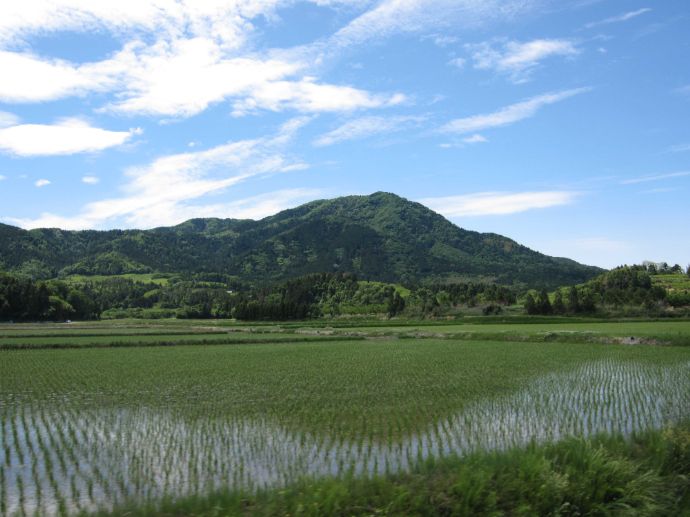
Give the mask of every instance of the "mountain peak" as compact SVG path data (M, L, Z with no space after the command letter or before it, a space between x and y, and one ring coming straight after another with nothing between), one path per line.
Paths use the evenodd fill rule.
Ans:
M308 273L337 271L350 272L367 279L400 282L429 282L484 281L501 283L551 286L583 282L601 271L597 268L581 265L571 260L549 257L531 250L505 237L464 230L421 204L387 192L376 192L370 195L350 196L311 202L258 221L214 218L189 220L177 226L138 231L40 232L0 231L0 263L11 269L21 268L28 261L37 262L54 273L108 274L96 269L117 267L118 271L130 264L156 272L217 272L256 282L278 281Z

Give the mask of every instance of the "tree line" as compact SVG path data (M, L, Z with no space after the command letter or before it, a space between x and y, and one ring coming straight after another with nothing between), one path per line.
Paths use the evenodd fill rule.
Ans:
M5 321L84 320L127 317L232 318L243 320L291 320L348 315L383 314L391 317L403 315L413 317L440 316L459 307L485 306L486 314L500 313L503 305L515 303L518 294L510 288L489 284L471 283L404 287L398 284L360 280L353 273L318 273L301 276L281 283L264 286L248 286L223 275L203 274L192 276L166 278L163 282L141 281L116 276L93 280L33 280L25 276L0 273L0 319Z
M687 291L670 293L661 285L654 285L652 274L684 274L679 265L658 267L654 263L630 266L621 266L605 273L581 285L558 289L552 295L544 289L537 293L528 292L524 299L524 308L528 315L544 315L591 314L603 309L620 310L624 308L638 308L651 312L658 310L666 305L679 306L690 305L690 295ZM690 266L685 273L690 278Z

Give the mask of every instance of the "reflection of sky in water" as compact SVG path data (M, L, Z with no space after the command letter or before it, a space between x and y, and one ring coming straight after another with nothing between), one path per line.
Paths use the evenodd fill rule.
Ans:
M460 412L431 425L426 431L388 443L295 432L266 421L227 418L193 422L168 412L148 409L112 411L96 410L88 411L57 407L37 409L11 403L3 393L2 449L0 453L2 500L1 513L12 514L23 508L26 513L54 513L61 508L70 511L108 507L128 499L155 500L164 495L182 496L223 487L257 488L279 486L306 474L315 476L393 472L403 470L422 458L487 449L495 450L524 445L532 440L547 441L573 435L588 435L600 432L630 432L662 426L690 415L690 363L668 368L607 360L587 364L569 372L543 376L512 395L472 403Z

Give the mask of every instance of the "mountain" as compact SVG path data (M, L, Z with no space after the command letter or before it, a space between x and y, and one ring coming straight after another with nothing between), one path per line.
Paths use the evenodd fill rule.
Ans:
M583 265L571 260L543 255L500 235L470 231L460 228L426 207L389 193L380 192L367 196L351 196L311 202L260 220L212 219L193 219L176 226L148 230L70 231L55 229L24 230L0 223L0 268L47 276L74 274L118 274L132 272L194 272L223 273L251 282L277 281L313 272L344 271L353 272L365 279L399 282L444 282L477 280L550 287L583 282L601 272L599 268Z

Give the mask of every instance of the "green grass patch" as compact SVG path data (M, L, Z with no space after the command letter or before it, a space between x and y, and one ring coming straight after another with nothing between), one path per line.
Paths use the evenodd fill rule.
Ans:
M341 479L302 480L283 489L250 493L239 491L222 491L209 496L197 496L150 505L121 506L113 513L121 515L142 516L152 515L167 516L305 515L309 516L398 515L687 515L690 510L690 426L686 425L671 429L644 433L627 440L619 436L600 436L590 440L574 438L555 444L495 453L478 453L465 458L454 457L422 463L411 472L400 475Z
M98 282L106 281L115 278L122 278L141 283L152 283L163 286L168 285L169 281L168 276L158 273L128 273L130 274L112 275L89 275L77 274L69 275L60 279L68 282L75 283Z

